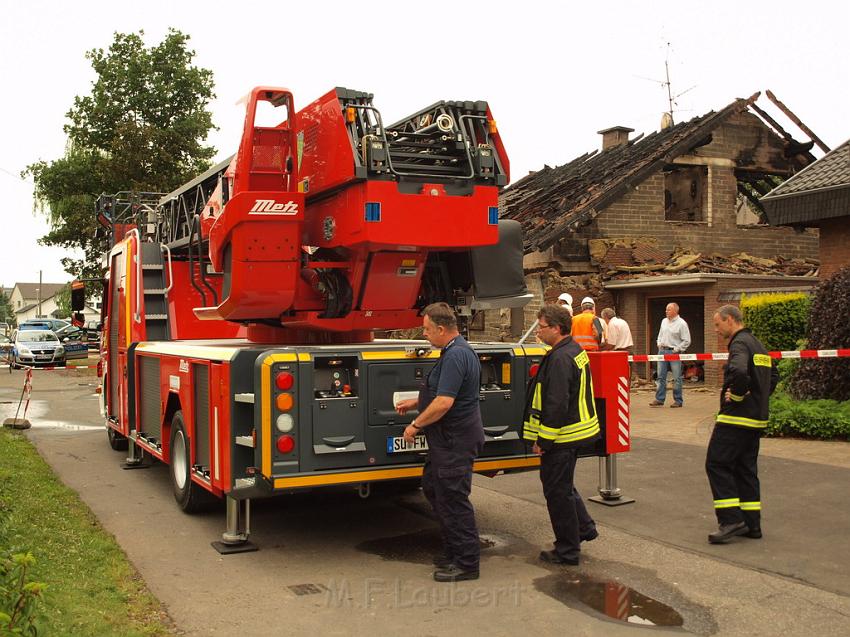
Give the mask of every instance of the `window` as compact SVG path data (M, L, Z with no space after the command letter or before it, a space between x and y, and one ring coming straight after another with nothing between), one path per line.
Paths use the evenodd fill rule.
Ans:
M665 221L693 222L702 222L707 220L707 168L699 166L691 167L675 167L665 173L665 188L664 193Z

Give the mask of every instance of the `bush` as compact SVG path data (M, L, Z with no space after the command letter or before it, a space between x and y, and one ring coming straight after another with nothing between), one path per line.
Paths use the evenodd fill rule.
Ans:
M850 403L831 400L796 400L790 395L778 389L770 399L770 416L766 434L772 436L799 436L823 439L843 439L850 440Z
M811 315L814 319L809 322L807 333L808 347L812 349L837 349L850 347L850 268L844 268L817 287L811 306ZM843 401L850 400L850 359L845 358L833 359L813 359L801 361L798 369L789 383L789 390L795 397L802 398L827 399Z
M740 305L745 323L768 350L796 350L797 342L805 337L811 302L809 296L804 293L767 293L742 297Z

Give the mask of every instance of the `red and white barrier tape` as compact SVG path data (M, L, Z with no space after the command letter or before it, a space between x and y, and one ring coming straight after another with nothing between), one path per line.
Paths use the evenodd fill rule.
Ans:
M697 354L672 354L638 355L629 356L629 362L683 361L728 361L728 353L699 353ZM808 350L774 351L768 352L771 358L778 359L810 359L823 358L850 357L850 349L834 349L830 350Z

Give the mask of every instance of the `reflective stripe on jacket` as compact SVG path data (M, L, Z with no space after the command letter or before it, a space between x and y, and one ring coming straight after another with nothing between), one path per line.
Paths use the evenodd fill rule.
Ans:
M571 334L574 340L584 349L590 351L595 351L599 349L599 337L594 331L594 323L595 315L590 311L586 311L574 316L572 322L572 330Z
M765 348L751 332L748 328L743 328L734 334L729 343L729 354L728 361L724 368L724 383L721 391L720 410L716 418L716 423L753 429L763 429L767 426L769 417L769 398L778 381L779 374ZM724 398L728 389L731 394L729 402Z
M599 434L600 428L594 399L593 386L588 355L575 340L568 336L550 350L542 359L537 375L529 383L523 432L524 439L534 442L545 448L553 444L569 444L587 440Z

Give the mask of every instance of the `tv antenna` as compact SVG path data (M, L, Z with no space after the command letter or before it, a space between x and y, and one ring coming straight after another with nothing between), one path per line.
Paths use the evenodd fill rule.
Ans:
M639 76L642 79L650 81L658 84L665 88L667 93L668 109L665 114L669 117L669 122L671 126L673 125L675 108L678 104L677 99L695 88L698 85L694 85L679 93L675 94L673 92L669 69L669 60L671 48L671 43L667 41L666 46L667 50L664 63L665 69L665 79L661 80Z

